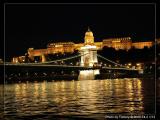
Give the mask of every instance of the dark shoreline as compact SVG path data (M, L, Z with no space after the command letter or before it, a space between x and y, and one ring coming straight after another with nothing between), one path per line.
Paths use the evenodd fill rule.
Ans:
M32 82L41 82L45 81L49 82L56 81L67 81L78 80L78 74L74 75L66 74L65 75L61 75L47 76L36 76L20 77L16 77L10 78L10 77L5 79L5 83L4 82L4 78L2 81L2 78L0 84L21 83ZM154 79L155 78L154 74L145 74L135 75L137 76L133 75L118 75L120 76L113 74L99 74L101 75L96 75L95 78L95 80L113 79L131 78L150 78Z

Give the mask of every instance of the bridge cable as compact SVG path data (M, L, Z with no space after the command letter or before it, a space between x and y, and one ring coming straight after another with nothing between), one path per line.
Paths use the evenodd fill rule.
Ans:
M43 64L47 63L51 63L60 61L64 61L76 58L83 56L87 54L89 54L90 53L86 53L86 54L73 56L71 57L61 59L50 61L47 62L43 62Z
M122 67L126 67L124 66L123 66L120 64L106 58L98 54L97 53L97 57L99 57L103 59L116 65L118 65Z

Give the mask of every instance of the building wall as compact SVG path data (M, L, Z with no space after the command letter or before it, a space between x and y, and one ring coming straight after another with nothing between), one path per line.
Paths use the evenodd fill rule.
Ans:
M48 44L47 48L45 49L37 49L29 48L28 51L29 57L38 56L40 56L50 54L59 53L70 52L74 52L74 43L69 42L67 43L54 43Z
M48 52L50 53L54 52L52 53L58 53L58 52L62 53L67 52L74 52L74 45L76 45L72 42L60 42L58 43L52 43L48 44L47 49L48 47Z
M130 37L124 37L122 38L114 38L104 39L103 41L103 45L101 46L105 47L103 46L110 47L111 47L117 50L121 49L125 50L129 50L131 48L132 42Z
M18 58L19 57L13 57L12 59L12 63L19 63Z
M107 39L105 39L104 41L103 39L102 46L105 47L105 46L108 47L112 47L112 41Z
M74 46L75 50L80 50L81 47L84 46L84 43L78 43L80 44L75 44Z
M12 63L24 63L25 61L25 56L20 56L18 57L13 57L12 59Z
M137 49L143 49L144 47L148 47L149 48L153 46L153 42L134 42L136 43L132 43L132 47L135 47Z
M103 43L101 42L95 42L94 44L97 48L99 50L103 48Z
M44 54L48 54L48 53L47 49L37 49L29 48L28 51L29 57L38 56L40 56Z

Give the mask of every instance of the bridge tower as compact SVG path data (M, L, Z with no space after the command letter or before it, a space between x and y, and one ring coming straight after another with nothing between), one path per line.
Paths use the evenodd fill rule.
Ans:
M96 63L98 63L97 56L97 48L94 44L94 38L93 33L88 26L88 29L86 33L85 34L84 41L85 39L84 44L85 45L80 48L81 60L81 66L92 66Z

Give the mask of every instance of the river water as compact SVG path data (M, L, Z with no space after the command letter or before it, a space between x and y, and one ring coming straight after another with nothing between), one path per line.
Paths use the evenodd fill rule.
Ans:
M24 83L6 84L5 86L1 85L0 87L3 88L4 86L4 91L1 90L1 101L4 100L4 104L1 104L1 110L4 106L4 114L3 119L10 120L17 120L21 119L30 120L72 120L77 119L81 120L86 119L98 119L102 120L106 118L107 115L119 114L122 115L128 115L135 114L133 115L150 114L155 114L155 86L154 79L125 78L123 79L116 79L94 80L89 80L67 81L58 81L46 82L48 81L40 82Z

